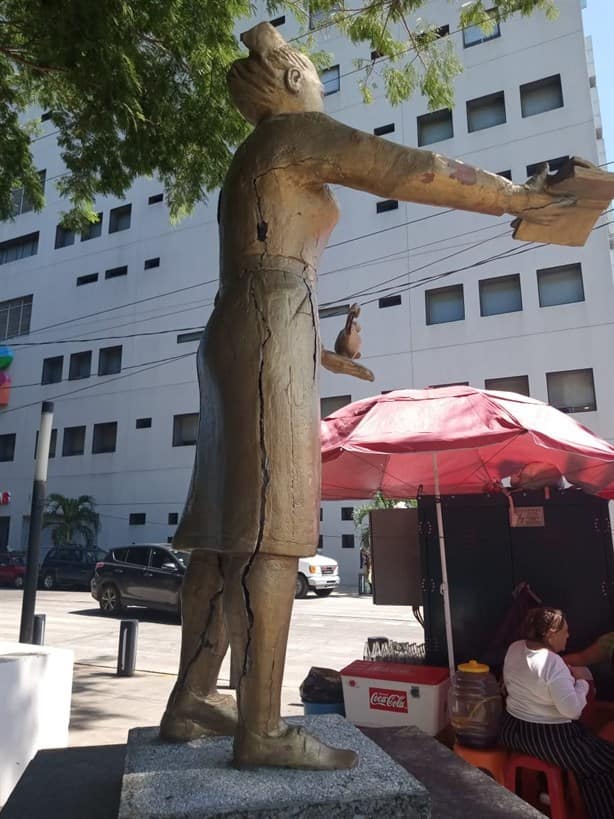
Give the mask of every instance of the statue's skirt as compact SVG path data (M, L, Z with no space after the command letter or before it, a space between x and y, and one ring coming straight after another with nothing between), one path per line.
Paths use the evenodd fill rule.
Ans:
M317 313L313 277L292 271L263 269L241 273L230 287L224 285L197 352L200 393L200 417L194 469L186 505L173 541L176 549L202 548L227 553L250 553L257 551L270 555L309 556L316 552L319 528L320 480L320 456L318 370L320 357Z

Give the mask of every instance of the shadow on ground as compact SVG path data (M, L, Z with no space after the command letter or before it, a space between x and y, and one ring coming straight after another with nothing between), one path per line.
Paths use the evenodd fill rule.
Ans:
M171 613L161 612L143 608L135 607L129 607L114 615L103 614L98 608L72 610L68 614L98 618L102 620L116 621L127 620L137 620L140 622L148 622L158 624L167 624L177 626L181 625L180 618L176 615Z

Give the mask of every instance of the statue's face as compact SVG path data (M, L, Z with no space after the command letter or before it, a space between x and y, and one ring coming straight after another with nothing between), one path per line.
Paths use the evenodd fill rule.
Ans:
M324 108L324 89L314 65L310 64L309 68L300 71L297 69L289 69L286 73L286 85L289 91L297 96L296 103L299 109L305 112L322 111ZM300 77L298 84L294 88L291 76L295 71Z

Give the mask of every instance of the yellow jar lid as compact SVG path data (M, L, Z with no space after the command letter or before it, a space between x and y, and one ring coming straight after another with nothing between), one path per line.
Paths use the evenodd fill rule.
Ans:
M481 663L474 659L473 659L468 662L457 665L458 670L462 672L479 673L486 673L490 671L490 667L486 664Z

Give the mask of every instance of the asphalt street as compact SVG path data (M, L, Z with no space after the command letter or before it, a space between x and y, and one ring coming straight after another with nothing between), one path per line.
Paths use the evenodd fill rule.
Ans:
M117 677L116 672L120 617L110 618L101 614L96 603L87 592L63 591L37 592L36 613L46 614L45 645L73 649L75 662L69 745L73 746L102 745L125 742L128 730L133 727L158 724L177 671L180 643L180 627L177 620L169 616L132 608L122 617L139 620L136 671L133 677ZM295 602L289 638L282 699L284 715L302 714L299 687L312 665L338 669L361 657L367 637L385 636L395 640L423 642L423 631L412 615L411 608L374 606L371 597L342 590L323 600L312 596ZM0 589L0 641L18 641L22 592L11 589ZM229 659L228 655L220 672L220 687L229 686Z

